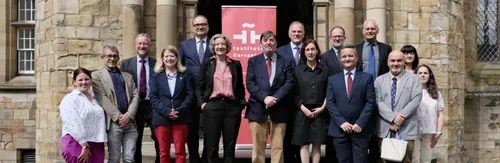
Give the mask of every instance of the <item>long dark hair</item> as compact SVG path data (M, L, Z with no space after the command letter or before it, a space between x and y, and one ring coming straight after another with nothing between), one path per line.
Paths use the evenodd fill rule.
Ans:
M83 73L89 76L90 79L92 79L90 71L84 68L79 68L75 70L74 69L73 76L73 80L76 80L76 78L79 74Z
M414 55L414 59L412 65L412 69L415 70L416 70L416 68L419 64L419 59L416 48L414 46L410 45L405 45L399 50L403 53L413 53Z
M436 81L434 75L434 74L428 65L422 64L423 65L419 65L416 69L414 69L415 74L417 74L419 69L422 67L428 68L427 69L429 73L429 78L427 83L426 84L427 90L432 98L434 99L438 99L439 94L438 93Z

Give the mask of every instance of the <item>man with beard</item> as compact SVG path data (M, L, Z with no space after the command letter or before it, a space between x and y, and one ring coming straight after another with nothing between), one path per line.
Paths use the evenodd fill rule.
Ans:
M388 57L388 66L391 71L378 77L377 77L374 85L376 94L376 101L378 108L378 113L375 120L376 121L378 142L378 146L380 149L382 139L386 137L395 137L407 141L408 143L405 156L402 162L405 163L412 163L412 154L414 146L414 140L419 138L419 131L417 109L421 103L422 91L422 86L421 81L418 76L413 73L406 71L404 67L404 55L400 50L395 50L390 53Z
M149 87L149 80L153 72L154 67L156 63L155 59L148 56L147 54L149 47L151 41L149 35L145 33L142 33L137 36L135 40L136 48L136 56L123 60L120 66L120 70L124 72L130 73L133 77L135 83L138 90L139 96L139 101L138 110L136 116L136 120L138 136L136 144L136 150L134 156L136 163L142 163L142 142L144 127L146 123L150 126L151 133L151 137L155 143L155 149L156 157L155 162L159 163L159 145L157 139L156 141L155 129L151 122L152 122L152 109L149 97L150 90Z
M392 47L390 45L377 41L376 38L379 30L377 23L373 20L365 20L363 27L363 34L365 41L357 45L356 46L356 50L359 57L357 65L357 70L365 72L372 74L374 78L388 72L389 68L387 65L387 59L388 53L392 51ZM369 146L369 162L377 160L380 158L380 150L377 144L375 131L371 131L374 139L370 139ZM375 117L371 119L375 121Z
M181 63L186 67L193 77L194 81L198 79L200 67L203 60L209 59L213 55L209 49L207 35L208 35L209 27L208 21L206 17L202 15L198 15L193 19L192 24L192 30L195 36L196 37L181 42L179 50L179 54ZM187 142L189 153L189 162L194 163L200 162L199 149L199 133L200 127L200 117L201 107L197 107L201 105L196 103L196 97L194 97L191 108L192 121L188 128L188 137ZM203 157L205 154L205 149L203 149ZM193 84L193 89L195 87Z
M327 66L328 68L328 76L334 75L335 74L341 72L343 68L339 60L340 56L340 49L344 44L344 42L346 38L345 34L345 30L340 26L335 26L330 30L330 34L329 39L333 46L334 47L330 50L326 52L321 55L321 62Z
M277 43L275 34L270 31L264 31L260 37L260 45L263 50L263 53L250 58L248 61L248 66L246 80L247 89L250 95L246 112L244 117L249 120L249 126L252 136L253 145L252 154L252 163L265 163L265 150L268 134L270 135L271 143L271 163L283 163L283 139L285 135L288 112L293 111L289 105L290 101L286 100L293 87L293 77L292 73L293 65L293 61L275 53Z
M288 33L290 40L291 40L289 44L279 47L276 51L277 54L282 56L287 59L293 61L294 68L306 62L300 58L301 54L300 55L300 50L302 47L302 43L304 39L305 32L304 31L304 26L300 21L295 21L290 24ZM288 163L300 162L300 147L292 144L292 139L293 131L292 129L294 126L295 111L290 111L288 116L287 125L288 130L286 130L284 141L284 161ZM292 100L291 95L286 99ZM294 106L290 104L290 108L294 108Z

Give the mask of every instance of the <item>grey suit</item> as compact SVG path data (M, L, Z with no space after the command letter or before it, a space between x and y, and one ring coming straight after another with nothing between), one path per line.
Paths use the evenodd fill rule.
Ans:
M409 73L403 70L402 75L397 87L394 111L391 108L391 87L392 81L390 72L376 78L375 84L376 100L379 115L376 120L377 128L377 135L380 139L386 137L389 131L389 126L399 113L400 113L406 116L404 123L400 127L398 132L403 140L414 140L419 138L419 132L417 110L420 104L421 100L422 85L418 76L412 73Z

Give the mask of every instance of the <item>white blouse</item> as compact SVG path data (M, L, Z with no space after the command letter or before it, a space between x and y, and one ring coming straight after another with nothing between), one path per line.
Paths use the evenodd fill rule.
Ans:
M422 89L422 100L418 109L418 119L419 123L420 133L425 133L432 134L437 132L437 121L438 111L443 111L444 109L444 101L442 96L438 91L438 97L437 99L433 99L426 89Z
M67 134L71 135L77 142L81 144L87 142L107 142L107 138L105 120L105 116L104 111L95 99L92 96L92 102L90 102L86 96L81 92L77 90L73 90L73 91L65 96L61 102L59 107L60 109L60 115L63 123L62 128L62 136L65 136Z

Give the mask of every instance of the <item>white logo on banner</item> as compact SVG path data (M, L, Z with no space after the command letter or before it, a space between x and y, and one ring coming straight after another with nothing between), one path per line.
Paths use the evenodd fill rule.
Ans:
M243 30L242 29L241 34L237 34L233 35L233 39L237 40L241 40L242 44L247 44L247 30ZM257 33L253 30L250 30L250 44L255 44L257 39L258 40L259 40L260 34L255 34ZM247 23L243 23L242 26L244 28L250 28L250 29L255 27L255 24L251 23L253 24Z

